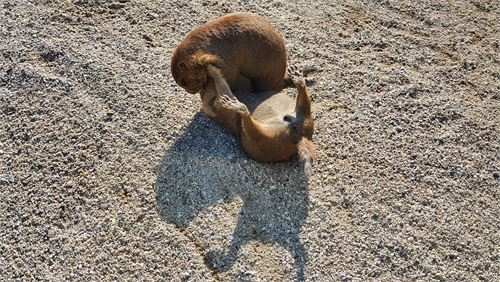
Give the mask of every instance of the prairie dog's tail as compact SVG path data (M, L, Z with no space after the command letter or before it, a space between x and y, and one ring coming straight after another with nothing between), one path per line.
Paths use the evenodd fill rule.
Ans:
M297 146L298 150L299 159L301 163L304 163L304 172L307 178L310 178L312 174L312 164L315 159L316 161L316 154L314 144L308 139L304 137L302 137Z

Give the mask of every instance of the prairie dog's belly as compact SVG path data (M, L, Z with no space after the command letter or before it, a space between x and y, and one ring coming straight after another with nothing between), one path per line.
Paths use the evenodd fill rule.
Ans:
M277 93L264 100L256 107L252 113L252 117L259 122L270 126L274 125L279 126L287 125L289 123L285 120L285 116L290 116L295 118L295 104L293 100L285 94Z

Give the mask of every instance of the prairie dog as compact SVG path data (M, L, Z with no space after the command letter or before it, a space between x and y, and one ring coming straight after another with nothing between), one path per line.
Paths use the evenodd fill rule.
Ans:
M265 162L277 162L287 160L298 152L300 161L304 163L304 171L309 178L312 173L311 163L316 159L314 146L311 141L314 129L314 124L311 112L311 103L302 73L290 68L289 76L298 90L296 102L284 93L263 92L247 95L247 93L236 93L237 98L232 92L219 69L211 65L207 65L207 74L213 79L213 85L204 90L204 95L211 101L203 104L208 106L209 116L217 120L223 127L236 136L245 152L253 159Z
M202 90L207 82L207 76L205 67L209 64L215 65L221 69L222 74L233 91L279 91L286 85L291 83L286 73L287 53L283 38L278 31L269 21L262 17L251 13L233 13L212 20L191 31L183 41L177 47L171 59L171 71L176 83L190 93L194 94Z

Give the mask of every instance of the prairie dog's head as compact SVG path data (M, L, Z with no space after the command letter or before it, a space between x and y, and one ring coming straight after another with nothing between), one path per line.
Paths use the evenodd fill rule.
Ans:
M171 69L174 79L178 85L185 89L188 93L194 94L202 90L207 81L206 65L213 63L219 60L215 56L202 53L198 52L190 56L186 56L182 57L175 54L172 58L171 65Z
M178 85L185 89L188 93L194 94L200 91L203 87L207 79L206 71L202 65L197 64L193 64L189 61L183 60L172 66L172 72L174 79Z

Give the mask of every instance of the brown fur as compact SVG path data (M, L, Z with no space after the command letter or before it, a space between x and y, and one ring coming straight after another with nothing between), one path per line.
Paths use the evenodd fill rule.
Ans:
M286 65L287 53L283 38L270 22L262 17L251 13L234 13L214 19L191 31L183 41L178 45L171 59L171 71L176 83L190 93L196 93L203 89L208 80L204 66L211 64L220 68L225 78L233 91L249 91L251 86L256 91L280 91L289 80L286 74Z
M205 112L220 123L223 127L237 137L242 147L249 156L256 160L266 162L277 162L286 160L299 152L299 158L304 164L304 169L307 176L311 176L311 164L316 157L313 143L311 142L314 126L311 110L311 103L303 77L292 76L298 91L296 103L285 94L269 92L255 93L248 95L244 93L236 93L239 97L235 97L218 68L208 65L207 72L213 82L203 92L202 99ZM239 102L238 98L246 103Z
M236 135L239 131L240 123L239 118L239 114L232 110L226 108L221 105L218 97L218 93L214 81L210 80L207 84L205 88L201 90L200 95L202 102L203 111L210 117L218 122L225 130L234 135Z

